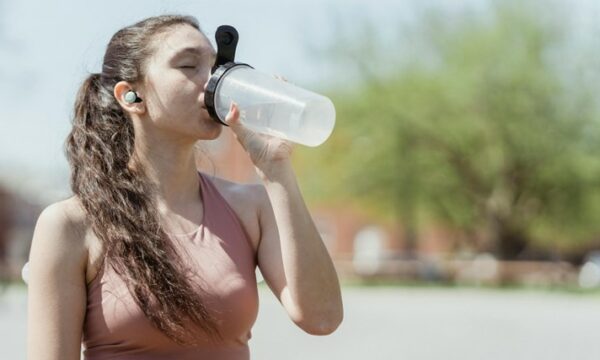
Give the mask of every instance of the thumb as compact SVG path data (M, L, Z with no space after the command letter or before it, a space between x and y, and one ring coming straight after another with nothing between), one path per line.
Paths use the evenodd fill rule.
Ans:
M254 135L252 131L247 128L240 120L240 112L238 107L236 103L232 101L229 110L228 114L226 116L225 121L230 128L234 133L239 140L244 144L246 140Z
M232 126L240 124L239 117L239 109L235 103L236 102L231 101L229 110L227 116L226 114L225 122L230 126Z

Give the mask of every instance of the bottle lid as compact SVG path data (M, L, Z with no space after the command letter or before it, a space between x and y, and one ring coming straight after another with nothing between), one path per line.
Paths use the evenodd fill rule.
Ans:
M225 74L233 68L239 66L244 66L252 68L250 65L242 63L235 63L235 55L237 44L239 37L237 30L233 26L227 25L222 25L217 28L215 36L217 47L217 55L215 63L211 70L211 76L208 82L205 94L205 105L212 118L223 125L228 126L224 121L224 119L220 119L215 108L215 94L219 83Z

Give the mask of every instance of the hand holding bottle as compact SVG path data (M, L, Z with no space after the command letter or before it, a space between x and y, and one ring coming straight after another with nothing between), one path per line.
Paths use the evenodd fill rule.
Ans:
M279 162L290 160L293 149L293 143L287 140L277 137L259 133L248 128L240 120L240 114L239 109L236 104L232 102L228 113L225 120L242 146L248 153L252 161L256 167L262 170Z

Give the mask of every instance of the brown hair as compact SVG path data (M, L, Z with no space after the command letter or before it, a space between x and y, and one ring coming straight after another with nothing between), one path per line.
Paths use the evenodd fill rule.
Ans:
M155 326L171 339L180 344L194 344L193 339L185 339L187 334L193 334L185 325L189 319L213 339L222 339L213 317L198 294L198 285L194 292L191 282L184 276L185 270L180 265L180 257L160 225L155 199L157 185L150 181L134 150L134 132L132 121L114 97L113 90L115 84L120 81L135 83L143 80L146 60L152 55L157 37L177 25L189 25L201 31L196 19L190 16L165 15L149 18L115 32L107 47L101 73L91 74L83 83L77 95L72 123L73 127L65 142L65 152L71 168L71 187L74 194L78 196L90 220L93 231L101 241L105 252L103 258L125 282L136 303Z

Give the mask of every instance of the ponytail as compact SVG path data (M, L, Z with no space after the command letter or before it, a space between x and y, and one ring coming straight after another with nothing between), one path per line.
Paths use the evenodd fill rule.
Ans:
M184 327L188 319L196 324L215 341L222 339L213 316L207 309L198 293L199 287L191 284L183 275L184 270L181 266L180 256L160 225L158 211L154 200L157 188L149 179L134 153L134 129L131 121L114 97L110 83L100 74L91 74L83 83L77 95L73 115L72 129L65 142L65 151L71 170L71 186L73 193L77 195L90 221L92 229L103 245L103 261L110 265L126 284L134 300L155 327L177 343L184 344L195 344L189 329Z

